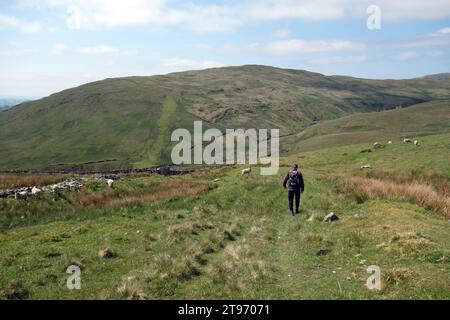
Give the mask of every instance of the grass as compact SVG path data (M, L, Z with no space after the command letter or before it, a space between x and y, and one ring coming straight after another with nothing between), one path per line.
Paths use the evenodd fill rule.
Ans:
M259 176L257 167L249 178L240 177L240 167L204 171L180 177L167 178L157 175L126 175L115 183L115 190L106 189L106 183L90 182L80 193L70 192L59 198L34 199L26 202L1 199L2 216L10 216L12 220L2 220L3 229L0 233L0 296L5 299L202 299L206 298L283 299L449 299L450 285L448 278L450 267L448 220L426 204L407 197L368 197L362 203L341 192L342 182L330 174L366 180L380 180L385 183L410 185L420 179L436 188L450 177L448 165L448 135L424 137L422 155L412 146L396 144L368 155L359 153L363 144L303 153L282 160L283 166L277 176ZM302 213L294 217L288 214L286 194L280 183L289 163L300 161L306 184L306 191L302 199ZM366 267L374 264L380 266L382 273L382 291L371 291L365 285L367 277ZM65 285L67 267L73 263L81 267L82 290L68 290ZM366 176L359 172L359 165L368 161L374 162L375 170ZM332 223L321 222L322 218L333 210L341 219ZM420 175L422 166L433 164L433 174ZM115 254L107 259L99 256L99 250L109 249ZM321 256L315 254L320 250L327 253ZM21 220L24 211L30 213ZM120 202L130 197L134 200ZM386 163L392 164L388 171Z

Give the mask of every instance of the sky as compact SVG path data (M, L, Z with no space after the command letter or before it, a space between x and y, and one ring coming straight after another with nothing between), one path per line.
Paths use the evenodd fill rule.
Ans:
M226 66L257 64L319 72L328 75L347 75L364 78L382 79L391 78L410 78L450 71L450 0L317 0L313 1L295 0L218 0L212 1L144 0L0 0L0 97L41 97L78 85L107 78L137 75L145 76L187 70Z

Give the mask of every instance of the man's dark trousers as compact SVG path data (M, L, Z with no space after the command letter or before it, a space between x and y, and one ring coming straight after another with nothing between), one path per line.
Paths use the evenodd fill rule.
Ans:
M294 197L295 199L295 213L298 213L299 211L300 199L300 189L296 189L294 190L288 190L288 196L289 204L289 208L292 213L294 213L293 207Z

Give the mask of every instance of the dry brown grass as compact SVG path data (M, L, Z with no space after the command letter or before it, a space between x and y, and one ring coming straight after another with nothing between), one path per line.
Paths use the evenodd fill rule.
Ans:
M128 277L117 289L116 291L118 295L122 298L124 298L130 300L147 300L148 298L146 294L142 288L141 283L134 277Z
M388 171L377 170L373 171L365 171L363 172L359 171L351 173L353 176L357 176L374 179L385 180L391 181L400 184L422 184L431 185L438 192L445 195L450 196L450 179L446 176L436 172L431 172L423 173L399 171L400 172Z
M86 207L90 206L97 207L112 207L137 204L150 201L153 201L180 196L184 196L193 195L207 190L207 186L185 180L177 179L170 179L170 180L159 182L150 188L137 191L128 191L124 190L120 191L116 189L105 189L94 191L85 188L77 193L71 193L66 196L67 201L73 205L80 207Z
M181 187L179 186L147 194L135 195L129 195L123 198L114 199L107 204L112 206L116 206L131 205L151 201L161 200L163 199L181 196L187 196L197 194L206 191L207 187L203 185L186 186L186 184Z
M431 209L436 212L443 214L445 217L450 218L450 197L445 193L438 192L431 184L422 184L417 182L407 183L397 183L393 181L374 178L368 178L356 175L343 175L342 178L342 183L340 187L340 191L355 198L359 202L369 199L380 197L391 199L397 199L406 200L421 206Z
M42 174L28 175L6 174L0 174L0 189L6 189L23 187L32 186L36 186L40 187L57 183L70 178L70 176L66 175L46 175Z
M393 269L386 271L383 276L386 283L388 284L392 284L399 285L401 282L410 278L414 275L414 272L408 268L393 268Z

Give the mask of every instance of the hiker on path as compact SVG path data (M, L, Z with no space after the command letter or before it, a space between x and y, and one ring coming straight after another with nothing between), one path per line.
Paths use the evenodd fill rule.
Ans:
M299 213L300 197L304 190L304 182L302 174L298 170L298 165L293 163L291 170L287 174L283 182L283 187L288 189L289 211L294 215ZM294 199L295 197L295 212L293 204Z

